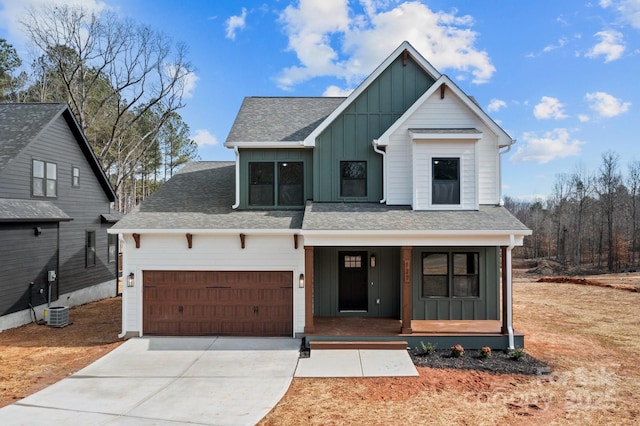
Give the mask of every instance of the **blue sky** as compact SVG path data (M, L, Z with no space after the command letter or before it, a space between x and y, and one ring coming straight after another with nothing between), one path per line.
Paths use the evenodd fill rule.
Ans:
M620 155L621 171L625 172L630 160L639 160L640 110L640 0L526 0L406 1L384 0L219 1L177 0L62 0L67 4L81 4L89 8L110 8L125 18L149 25L186 44L194 69L185 108L180 112L198 143L202 160L232 160L233 152L222 146L244 96L316 96L349 94L402 40L409 40L438 70L452 78L467 94L474 96L481 106L518 142L503 158L503 194L526 199L550 194L557 173L570 173L580 166L595 172L601 164L601 154L610 149ZM25 5L56 2L52 0L0 0L0 36L16 47L25 63L30 63L30 52L18 23Z

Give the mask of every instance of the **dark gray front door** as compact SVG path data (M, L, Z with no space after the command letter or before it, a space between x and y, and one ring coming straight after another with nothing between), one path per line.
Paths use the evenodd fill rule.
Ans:
M367 266L367 252L339 252L339 311L357 311L366 312L368 308Z

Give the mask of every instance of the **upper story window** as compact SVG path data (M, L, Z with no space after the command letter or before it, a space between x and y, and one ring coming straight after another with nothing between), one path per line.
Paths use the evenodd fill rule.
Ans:
M304 205L304 166L302 162L249 162L249 191L248 204L251 206L283 206L287 207Z
M466 253L423 253L422 260L422 297L448 297L451 295L454 297L479 297L480 292L479 285L479 253L475 252L470 252Z
M73 168L72 166L72 187L79 187L80 185L80 170L79 168L74 166Z
M367 163L364 161L341 161L340 166L341 174L340 185L340 197L367 197Z
M432 158L432 204L437 205L460 205L460 158Z
M57 197L57 166L55 163L51 163L39 160L32 160L32 192L33 196Z

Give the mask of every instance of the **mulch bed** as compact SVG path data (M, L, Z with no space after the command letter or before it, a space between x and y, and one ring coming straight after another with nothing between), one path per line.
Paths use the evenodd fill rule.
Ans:
M443 369L452 369L475 370L499 374L512 374L535 375L548 374L552 371L549 366L543 362L527 354L518 359L514 359L508 354L503 351L493 351L490 357L485 358L481 356L479 350L465 350L465 353L460 357L452 357L449 349L437 349L434 353L427 355L416 354L413 350L409 352L415 366Z

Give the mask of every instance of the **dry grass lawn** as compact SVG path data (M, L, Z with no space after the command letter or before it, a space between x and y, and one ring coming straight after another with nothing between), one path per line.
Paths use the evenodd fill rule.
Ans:
M640 293L611 288L572 284L536 283L537 278L521 274L515 278L514 311L516 329L526 333L526 352L550 364L554 373L545 377L499 375L470 371L419 369L420 376L413 378L295 379L284 397L260 425L331 425L354 424L381 425L432 424L461 425L501 424L508 425L587 424L636 425L640 423ZM120 327L120 298L114 298L72 309L70 313L71 325L60 330L32 324L0 333L0 406L7 405L75 372L120 344L117 337ZM640 286L640 274L596 277L615 284Z

